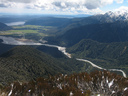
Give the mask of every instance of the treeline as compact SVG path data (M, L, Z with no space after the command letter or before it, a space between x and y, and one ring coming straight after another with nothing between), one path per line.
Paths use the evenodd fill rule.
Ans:
M107 71L94 71L89 74L84 72L85 73L74 74L67 76L69 75L58 74L60 75L52 76L48 76L50 77L46 79L44 78L39 78L34 81L31 81L26 83L18 82L14 82L4 87L1 86L1 91L0 96L79 96L96 96L100 94L100 95L107 96L127 96L128 92L128 79L114 73L111 73Z

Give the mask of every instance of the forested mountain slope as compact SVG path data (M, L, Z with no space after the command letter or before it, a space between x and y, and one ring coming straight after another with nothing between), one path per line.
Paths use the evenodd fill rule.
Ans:
M87 25L76 28L71 29L66 32L66 33L61 36L57 37L57 40L62 42L59 43L62 44L66 46L67 44L67 46L71 46L77 43L83 39L91 39L96 41L105 43L118 42L123 42L128 41L128 22L126 21L119 21L112 23L96 24Z
M66 50L71 54L72 54L73 57L78 58L88 59L90 60L97 65L100 65L101 67L110 69L111 68L118 69L122 69L126 71L128 75L127 67L128 69L128 59L127 61L128 55L128 42L124 42L108 43L100 43L96 41L90 40L88 40L84 39L86 40L81 40L80 42L69 48Z
M59 73L68 74L74 72L80 72L82 67L85 65L75 60L69 59L71 60L65 59L61 60L63 61L57 60L57 59L34 48L29 46L17 46L5 53L0 56L0 75L0 83L4 83L11 82L17 80L22 81L26 81L31 80L38 77L45 77L45 78L49 76L50 75L54 75Z

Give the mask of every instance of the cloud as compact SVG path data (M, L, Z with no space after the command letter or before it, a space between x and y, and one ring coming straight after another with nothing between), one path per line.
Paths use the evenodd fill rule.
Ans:
M118 8L113 10L114 12L118 12L119 11L123 13L123 12L127 12L128 11L128 7L124 6L122 6Z
M114 0L118 3L123 3L125 1L123 0Z
M101 0L94 1L96 0L89 0L87 1L86 1L84 5L87 9L92 10L90 9L95 9L101 6L103 4L99 1ZM92 2L93 2L93 3L92 4Z
M112 4L113 2L113 0L75 0L75 2L72 0L68 1L68 0L59 1L61 0L55 0L51 3L55 6L61 8L67 8L68 7L69 8L74 7L76 9L82 7L84 7L90 10L100 8L98 7L104 6L108 4ZM116 0L116 2L119 2L119 0Z
M5 1L11 2L22 3L30 3L36 1L34 0L2 0Z
M0 4L0 7L8 7L6 5L2 4Z
M65 8L69 7L69 4L64 2L53 2L53 6L54 5L57 7L61 8ZM71 6L71 5L70 4L70 6Z
M1 3L0 7L6 7L6 6L14 8L20 8L31 9L46 10L58 11L63 12L75 12L73 13L82 12L86 13L90 12L94 12L94 13L99 11L100 12L101 12L100 7L107 6L105 5L112 4L114 2L119 3L123 3L124 0L0 0L0 5Z

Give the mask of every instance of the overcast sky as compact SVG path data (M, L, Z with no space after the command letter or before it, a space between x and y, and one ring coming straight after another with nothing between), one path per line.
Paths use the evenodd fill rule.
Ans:
M128 9L128 0L0 0L0 13L10 13L27 14L31 14L29 13L36 14L95 14L104 13L108 11L113 11L119 9L119 8L123 8Z

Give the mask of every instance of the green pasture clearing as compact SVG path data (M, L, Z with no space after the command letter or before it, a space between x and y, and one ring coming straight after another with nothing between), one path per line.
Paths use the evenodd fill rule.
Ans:
M43 26L30 25L23 25L21 26L13 26L14 29L21 28L43 28Z
M0 34L2 35L6 35L10 34L8 35L15 34L22 34L20 35L25 34L34 34L32 33L41 34L39 35L43 36L46 34L42 32L45 31L50 30L48 29L52 27L48 26L43 26L29 25L24 25L22 26L13 26L13 30L4 31L0 31Z
M34 30L45 30L46 31L54 27L50 26L43 26L31 25L24 25L22 26L13 26L13 27L16 31L17 29L21 29L32 30L30 29Z
M10 30L5 32L14 33L24 34L27 33L38 33L38 30Z
M12 35L17 34L17 35L30 34L37 34L38 36L42 36L43 37L48 35L46 34L37 32L39 31L37 30L10 30L6 31L0 31L0 35Z
M39 36L46 37L44 36L48 36L48 35L43 33L39 33Z
M4 31L0 31L0 35L13 36L21 36L19 37L25 36L25 38L29 39L38 40L47 36L52 35L48 33L50 30L53 30L51 29L55 27L49 26L44 26L30 25L23 25L21 26L12 26L13 29L11 30Z
M6 33L0 32L0 35L14 35L11 33Z
M34 33L38 33L38 30L10 30L6 31L2 31L2 33L0 30L0 35L8 35L19 34L23 35L21 34Z

